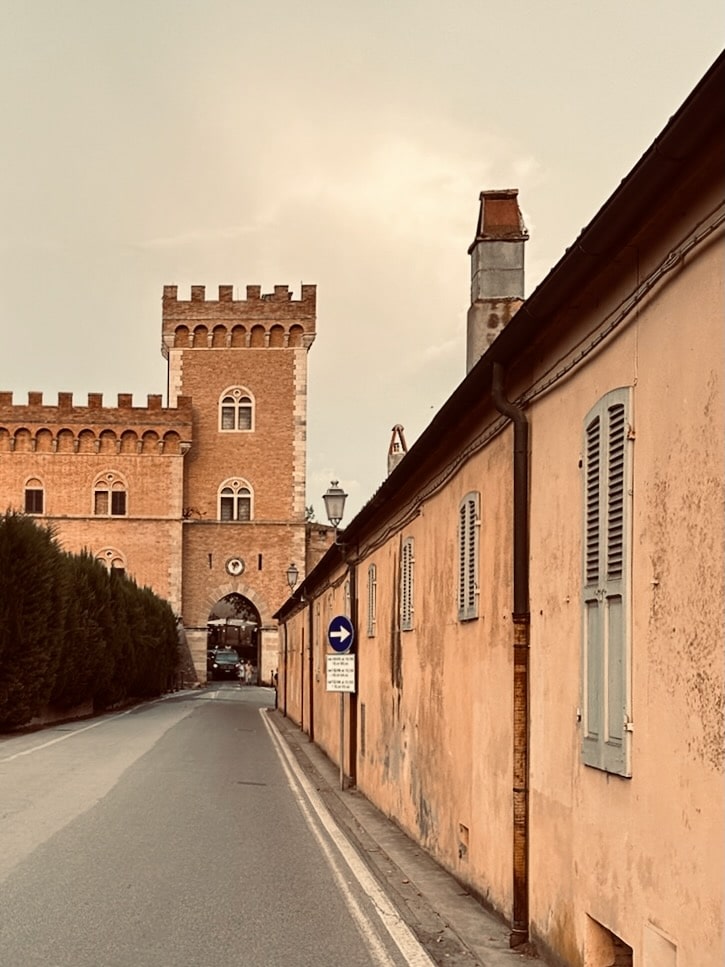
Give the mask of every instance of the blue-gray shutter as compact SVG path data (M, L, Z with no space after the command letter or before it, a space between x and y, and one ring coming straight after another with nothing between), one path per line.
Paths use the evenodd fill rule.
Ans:
M584 608L584 638L582 698L583 740L583 759L585 763L620 775L631 776L628 723L630 719L628 632L628 567L631 493L631 467L629 423L629 388L621 388L608 393L590 412L585 422L585 519L583 604Z
M413 595L414 591L413 568L414 561L413 554L413 538L407 538L404 542L402 548L401 571L401 630L411 630L413 626Z
M480 496L475 492L471 492L464 497L459 508L458 542L459 546L458 600L458 620L468 620L478 617L478 555L479 533L478 525Z
M376 575L376 565L372 562L368 568L368 599L367 632L368 637L372 637L375 633L376 615L376 584L377 580Z

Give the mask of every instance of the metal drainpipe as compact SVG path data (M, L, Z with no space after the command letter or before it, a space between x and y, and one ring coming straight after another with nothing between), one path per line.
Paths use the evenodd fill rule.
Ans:
M309 702L309 741L314 742L314 666L313 631L313 603L311 600L308 605L308 656Z
M528 523L529 497L528 422L521 408L506 399L503 387L503 369L500 363L494 363L491 391L494 404L499 412L511 419L514 425L513 470L513 582L513 665L513 912L510 945L513 949L529 941L529 875L528 862L529 846L528 795L529 722L528 697L530 626L529 579L529 528Z
M358 700L359 648L357 596L357 559L353 559L348 563L350 586L350 616L354 632L353 647L355 670L355 691L349 694L349 722L348 733L349 775L351 787L357 784L357 732Z
M287 693L289 669L288 660L288 627L287 620L285 620L283 625L284 629L284 670L283 693L283 713L284 717L287 717Z

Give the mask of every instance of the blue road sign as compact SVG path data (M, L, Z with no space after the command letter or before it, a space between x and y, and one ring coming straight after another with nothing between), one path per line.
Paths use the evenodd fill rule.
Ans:
M328 629L328 641L333 650L338 653L347 653L350 649L354 640L354 632L351 620L346 615L338 615L331 619Z

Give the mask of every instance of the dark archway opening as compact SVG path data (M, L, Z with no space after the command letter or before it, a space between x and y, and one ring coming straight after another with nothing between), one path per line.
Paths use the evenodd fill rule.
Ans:
M261 621L259 613L251 601L242 595L234 592L218 600L214 606L207 620L207 658L211 659L212 654L219 649L236 651L242 664L250 662L256 671L259 666L259 642Z

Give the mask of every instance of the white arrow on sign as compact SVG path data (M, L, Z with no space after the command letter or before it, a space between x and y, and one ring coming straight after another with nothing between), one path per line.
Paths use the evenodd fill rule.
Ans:
M338 630L332 631L329 632L329 638L338 638L342 644L349 636L350 638L351 632L347 628L343 627Z

